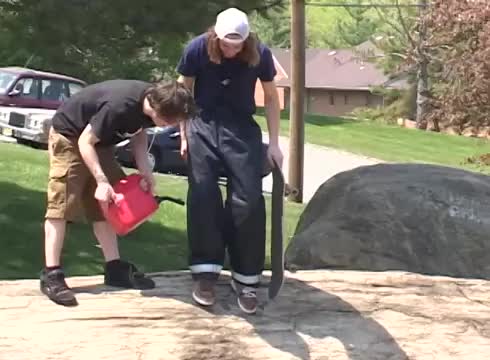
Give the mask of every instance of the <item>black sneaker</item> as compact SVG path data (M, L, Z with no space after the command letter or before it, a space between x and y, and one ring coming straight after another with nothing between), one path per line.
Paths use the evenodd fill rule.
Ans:
M200 274L194 274L194 285L192 293L192 297L195 302L203 306L210 306L214 304L216 299L215 290L215 285L217 281L217 274L211 273L202 273Z
M256 291L257 291L256 287L250 286L245 285L240 283L233 279L231 281L231 286L237 295L237 301L238 305L242 311L248 314L255 314L257 310L258 303Z
M146 290L155 288L155 284L153 280L145 276L146 275L138 270L135 265L125 261L113 261L106 264L105 267L104 281L105 285L130 289Z
M74 294L71 290L66 283L65 279L65 275L61 269L56 269L48 272L45 268L41 273L40 280L40 288L41 292L45 294L48 298L54 302L59 305L68 306L77 306L78 303Z

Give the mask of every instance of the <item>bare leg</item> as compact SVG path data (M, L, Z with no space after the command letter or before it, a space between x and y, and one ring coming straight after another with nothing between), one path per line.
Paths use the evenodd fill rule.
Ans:
M93 230L96 237L98 241L101 246L104 258L106 262L114 260L118 260L120 258L118 246L118 241L117 236L112 227L108 223L104 221L98 222L93 222Z
M117 235L110 224L104 221L93 222L94 233L101 247L106 263L104 269L104 282L106 285L125 288L146 289L151 289L155 287L155 283L150 279L144 276L144 274L138 271L134 265L126 261L120 260Z
M40 283L41 291L51 300L58 304L66 306L75 306L78 304L75 296L68 286L65 281L65 275L61 269L45 269L41 274L41 285ZM48 219L45 220L45 259L46 267L51 268L56 268L60 267L61 254L63 246L66 228L66 221L61 219Z
M47 267L53 267L60 266L60 261L64 240L66 228L66 221L61 219L46 219L45 224L45 261Z

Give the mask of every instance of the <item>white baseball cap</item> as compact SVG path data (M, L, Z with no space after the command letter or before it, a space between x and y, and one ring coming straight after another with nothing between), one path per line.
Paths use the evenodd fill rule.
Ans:
M247 15L243 12L235 8L228 8L217 15L215 27L215 32L219 39L225 40L228 42L239 43L244 41L249 37L250 29ZM237 35L241 38L232 38L226 37L229 35Z

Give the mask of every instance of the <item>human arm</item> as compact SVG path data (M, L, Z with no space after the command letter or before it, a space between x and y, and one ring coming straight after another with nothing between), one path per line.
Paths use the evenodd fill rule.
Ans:
M101 167L97 153L94 146L101 140L96 135L91 124L88 124L80 136L78 142L80 153L84 162L96 181L97 185L96 191L94 195L97 200L104 202L108 202L112 199L115 199L115 195L114 191Z
M269 136L269 140L268 155L269 161L275 160L281 168L282 167L283 155L279 145L280 112L280 106L278 92L274 81L270 81L264 82L263 80L262 84L264 95L264 103Z
M264 104L269 135L269 144L267 154L269 160L274 167L273 159L279 166L282 167L283 155L279 145L280 113L280 108L279 97L276 85L274 79L277 73L271 51L266 47L262 48L261 61L259 67L259 77L263 89L264 97Z
M179 125L180 125L180 132L181 146L180 153L181 151L181 156L185 159L187 159L187 139L186 126L187 122L185 121L181 121ZM180 76L177 81L182 83L193 93L195 78L193 77L185 76Z
M188 43L183 52L176 69L177 73L180 75L177 81L183 84L195 95L194 90L195 80L199 73L202 66L202 61L205 50L201 37L196 37ZM187 158L187 141L186 122L181 122L180 125L181 152L181 156L185 159Z
M131 138L130 142L133 155L139 172L145 180L146 184L143 184L143 189L152 193L154 193L155 181L153 171L150 167L147 154L148 142L148 137L146 131L142 130Z

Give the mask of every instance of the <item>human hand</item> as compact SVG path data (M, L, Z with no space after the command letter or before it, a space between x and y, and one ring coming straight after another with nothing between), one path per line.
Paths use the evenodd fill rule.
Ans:
M108 203L111 201L115 201L116 197L116 195L111 185L107 182L101 182L97 184L97 187L94 195L97 200L102 202L104 203Z
M181 139L180 153L183 159L186 160L187 160L187 156L188 148L187 140L185 139Z
M155 185L156 183L155 178L152 172L143 172L145 173L140 173L143 178L140 183L140 186L144 192L149 192L154 195Z
M267 157L269 161L272 166L275 166L275 162L281 168L282 168L283 160L283 155L281 150L279 146L277 145L269 145L267 151Z

